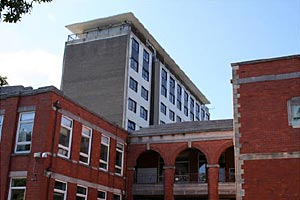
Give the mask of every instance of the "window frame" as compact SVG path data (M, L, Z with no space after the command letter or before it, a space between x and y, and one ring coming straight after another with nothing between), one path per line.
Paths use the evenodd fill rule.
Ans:
M110 144L110 137L107 136L102 134L101 136L100 151L99 165L99 169L106 171L108 171L109 165L109 160ZM102 145L107 147L107 153L106 158L107 156L107 161L101 159L101 157ZM108 143L105 143L102 138L107 138ZM101 164L105 164L106 167L105 168L101 167Z
M124 159L124 151L125 145L123 143L117 142L116 147L116 160L117 158L117 154L118 152L121 153L121 166L118 166L116 161L115 164L115 174L122 176L123 175ZM118 144L122 146L122 147L121 151L119 148L118 150ZM121 171L121 173L117 173L116 170L117 169Z
M119 200L122 200L122 196L119 194L113 194L113 200L115 200L115 196L119 196Z
M23 198L26 199L26 189L27 181L27 177L11 177L10 179L10 183L9 190L8 199L11 199L12 191L14 189L20 190L24 189L24 191ZM25 186L12 186L13 180L14 179L25 179L26 183Z
M70 131L69 142L69 143L68 147L64 146L65 145L60 144L60 141L58 141L58 148L57 155L64 158L70 158L71 152L71 146L72 140L74 120L64 115L62 115L61 120L60 128L61 127L62 127ZM67 120L71 121L71 127L65 126L67 125L62 124L63 118L67 119ZM59 150L60 148L67 151L68 152L67 156L64 155L59 152ZM61 135L61 132L60 133Z
M55 179L54 182L54 187L53 194L56 192L60 194L64 194L64 200L66 200L67 194L67 188L68 190L67 185L68 187L67 182L62 181L57 179ZM55 187L55 182L60 182L64 184L65 184L65 190L57 189Z
M127 131L131 132L136 130L136 123L133 121L128 119L127 122ZM132 129L130 128L129 130L129 124L133 125L134 127L134 129Z
M32 139L34 127L35 113L35 111L26 111L24 112L20 112L19 115L18 125L16 137L15 148L14 152L17 154L28 153L30 153L31 149ZM31 138L30 142L28 141L22 142L24 141L20 142L18 141L19 139L20 129L22 124L29 124L32 123ZM27 151L17 151L18 145L27 145L30 144L30 149ZM33 119L27 120L23 120L25 121L21 122L22 115L25 114L31 114L29 113L33 113Z
M133 90L135 92L139 91L138 90L138 82L134 79L131 77L130 76L129 84L129 88Z
M141 95L147 102L149 98L149 91L145 88L142 86L141 89Z
M293 128L300 128L300 96L298 97L294 97L290 98L287 102L288 120L288 124ZM295 114L299 112L299 116L295 116ZM295 113L295 110L298 110L298 112Z
M148 119L148 110L146 109L142 106L140 106L140 117L145 120L147 121Z
M91 148L92 138L92 132L93 132L92 128L88 127L83 125L82 127L81 136L81 140L83 136L84 137L85 137L89 139L88 154L86 154L80 151L79 154L79 162L83 164L89 165L90 161ZM84 135L83 129L86 129L90 131L90 136ZM87 157L87 162L82 161L80 160L80 156ZM81 142L80 144L80 150L81 148Z
M167 108L165 104L161 102L160 105L160 112L164 114L165 116L166 114Z
M83 196L84 200L87 200L88 194L88 187L81 185L77 185L76 190L76 200L77 198L77 197L81 197L82 198ZM78 187L84 188L86 192L85 194L78 193Z
M138 61L137 61L132 57L130 60L130 65L131 69L132 69L137 72L139 71L139 66Z
M132 112L136 113L137 107L137 102L130 98L128 98L128 110L132 111Z
M175 120L175 112L169 109L169 119L174 122Z
M106 200L107 198L107 192L102 190L97 190L97 200ZM99 192L103 192L105 194L105 198L99 198L98 195Z

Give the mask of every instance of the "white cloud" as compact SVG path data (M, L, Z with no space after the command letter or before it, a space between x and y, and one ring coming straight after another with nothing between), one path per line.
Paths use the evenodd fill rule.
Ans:
M35 88L52 85L56 86L58 88L60 87L60 83L62 68L62 57L42 50L35 50L31 51L26 51L10 52L0 53L0 76L7 76L7 80L10 85L18 85L31 86Z

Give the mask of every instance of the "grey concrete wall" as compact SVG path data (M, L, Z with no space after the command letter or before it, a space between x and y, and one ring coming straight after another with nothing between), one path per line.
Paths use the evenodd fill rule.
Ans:
M159 120L160 104L160 64L159 60L156 60L153 66L152 71L152 81L153 81L151 93L151 101L152 105L151 110L152 120L150 125L155 125L159 124Z
M61 84L61 88L66 95L72 98L105 118L122 126L123 108L124 104L123 100L124 96L125 65L127 61L126 56L128 40L127 34L122 36L99 40L91 41L83 43L70 45L66 45L65 49L62 80Z

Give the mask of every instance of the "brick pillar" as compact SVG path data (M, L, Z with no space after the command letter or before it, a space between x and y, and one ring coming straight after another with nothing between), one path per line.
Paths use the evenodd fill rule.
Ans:
M173 191L174 183L175 167L176 166L164 166L164 200L174 200L174 195Z
M218 190L219 174L219 164L207 164L208 174L208 194L209 200L219 200Z
M127 189L126 187L127 199L129 200L133 200L132 189L134 183L135 175L135 169L134 167L131 167L127 168Z

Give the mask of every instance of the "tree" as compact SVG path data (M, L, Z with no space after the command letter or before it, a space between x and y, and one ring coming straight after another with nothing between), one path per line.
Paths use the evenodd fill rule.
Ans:
M16 22L21 20L23 14L30 13L33 7L33 3L44 3L53 1L51 0L29 0L31 1L23 0L0 0L0 20L2 20L5 22L12 23L16 23Z
M0 74L0 87L6 85L8 85L8 83L6 79L7 79L6 75L5 77L2 77Z

